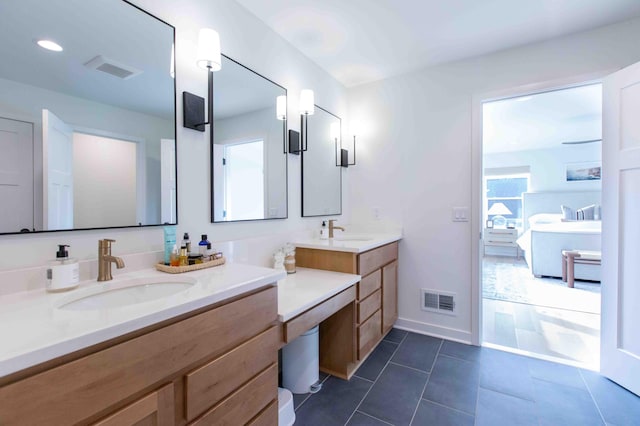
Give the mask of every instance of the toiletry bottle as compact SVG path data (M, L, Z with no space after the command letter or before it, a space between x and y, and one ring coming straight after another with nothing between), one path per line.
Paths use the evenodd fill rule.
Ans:
M79 264L77 260L69 257L68 251L66 249L69 245L58 245L59 248L56 254L56 259L50 262L50 265L46 272L47 283L46 284L46 290L52 292L69 290L78 286L79 278Z
M208 236L206 234L202 234L201 236L201 240L199 243L199 253L206 257L207 254L207 245L210 244L208 240L207 241Z
M207 244L207 251L205 257L205 261L214 260L214 251L210 242L208 243Z
M172 250L174 250L176 245L176 226L164 226L164 261L165 265L171 265L171 258Z
M184 233L182 242L181 243L181 247L186 247L187 252L187 256L189 254L191 254L191 242L189 238L189 234L188 233Z
M179 263L180 266L188 266L188 259L187 248L186 246L182 246L180 250Z
M325 240L328 239L328 231L326 223L326 221L323 221L322 224L320 231L320 238L321 240Z
M174 244L173 249L170 256L170 266L180 266L180 260L179 253L177 247L178 246Z

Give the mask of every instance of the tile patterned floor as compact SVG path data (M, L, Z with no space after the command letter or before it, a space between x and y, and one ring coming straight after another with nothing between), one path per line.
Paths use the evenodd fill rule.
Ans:
M486 348L476 347L393 329L365 362L349 382L323 374L323 389L316 394L295 395L296 426L309 426L456 425L564 425L640 425L640 398L594 372Z

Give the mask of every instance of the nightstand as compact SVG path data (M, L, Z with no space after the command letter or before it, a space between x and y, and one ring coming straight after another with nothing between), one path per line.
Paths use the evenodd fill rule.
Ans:
M516 242L518 235L518 229L494 228L485 228L484 233L484 249L485 255L514 256L519 258L520 254L520 249Z

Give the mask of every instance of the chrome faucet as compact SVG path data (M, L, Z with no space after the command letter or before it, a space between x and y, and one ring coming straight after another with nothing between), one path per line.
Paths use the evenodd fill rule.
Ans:
M111 255L111 243L115 242L115 240L109 239L99 240L98 251L98 281L109 281L113 279L111 269L111 264L115 263L118 269L126 267L122 258Z
M334 230L336 229L340 230L344 232L345 231L345 227L335 226L334 223L337 220L329 220L329 237L330 239L334 238Z

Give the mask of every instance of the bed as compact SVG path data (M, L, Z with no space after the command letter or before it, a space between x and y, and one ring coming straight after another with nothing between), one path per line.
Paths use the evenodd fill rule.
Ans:
M601 221L579 221L565 222L561 221L560 206L563 205L578 208L593 204L600 204L601 191L584 191L580 192L555 192L523 193L523 214L524 232L517 241L525 256L526 261L533 275L537 277L562 277L561 251L575 249L601 251ZM576 265L575 272L576 279L583 280L600 281L600 265Z

